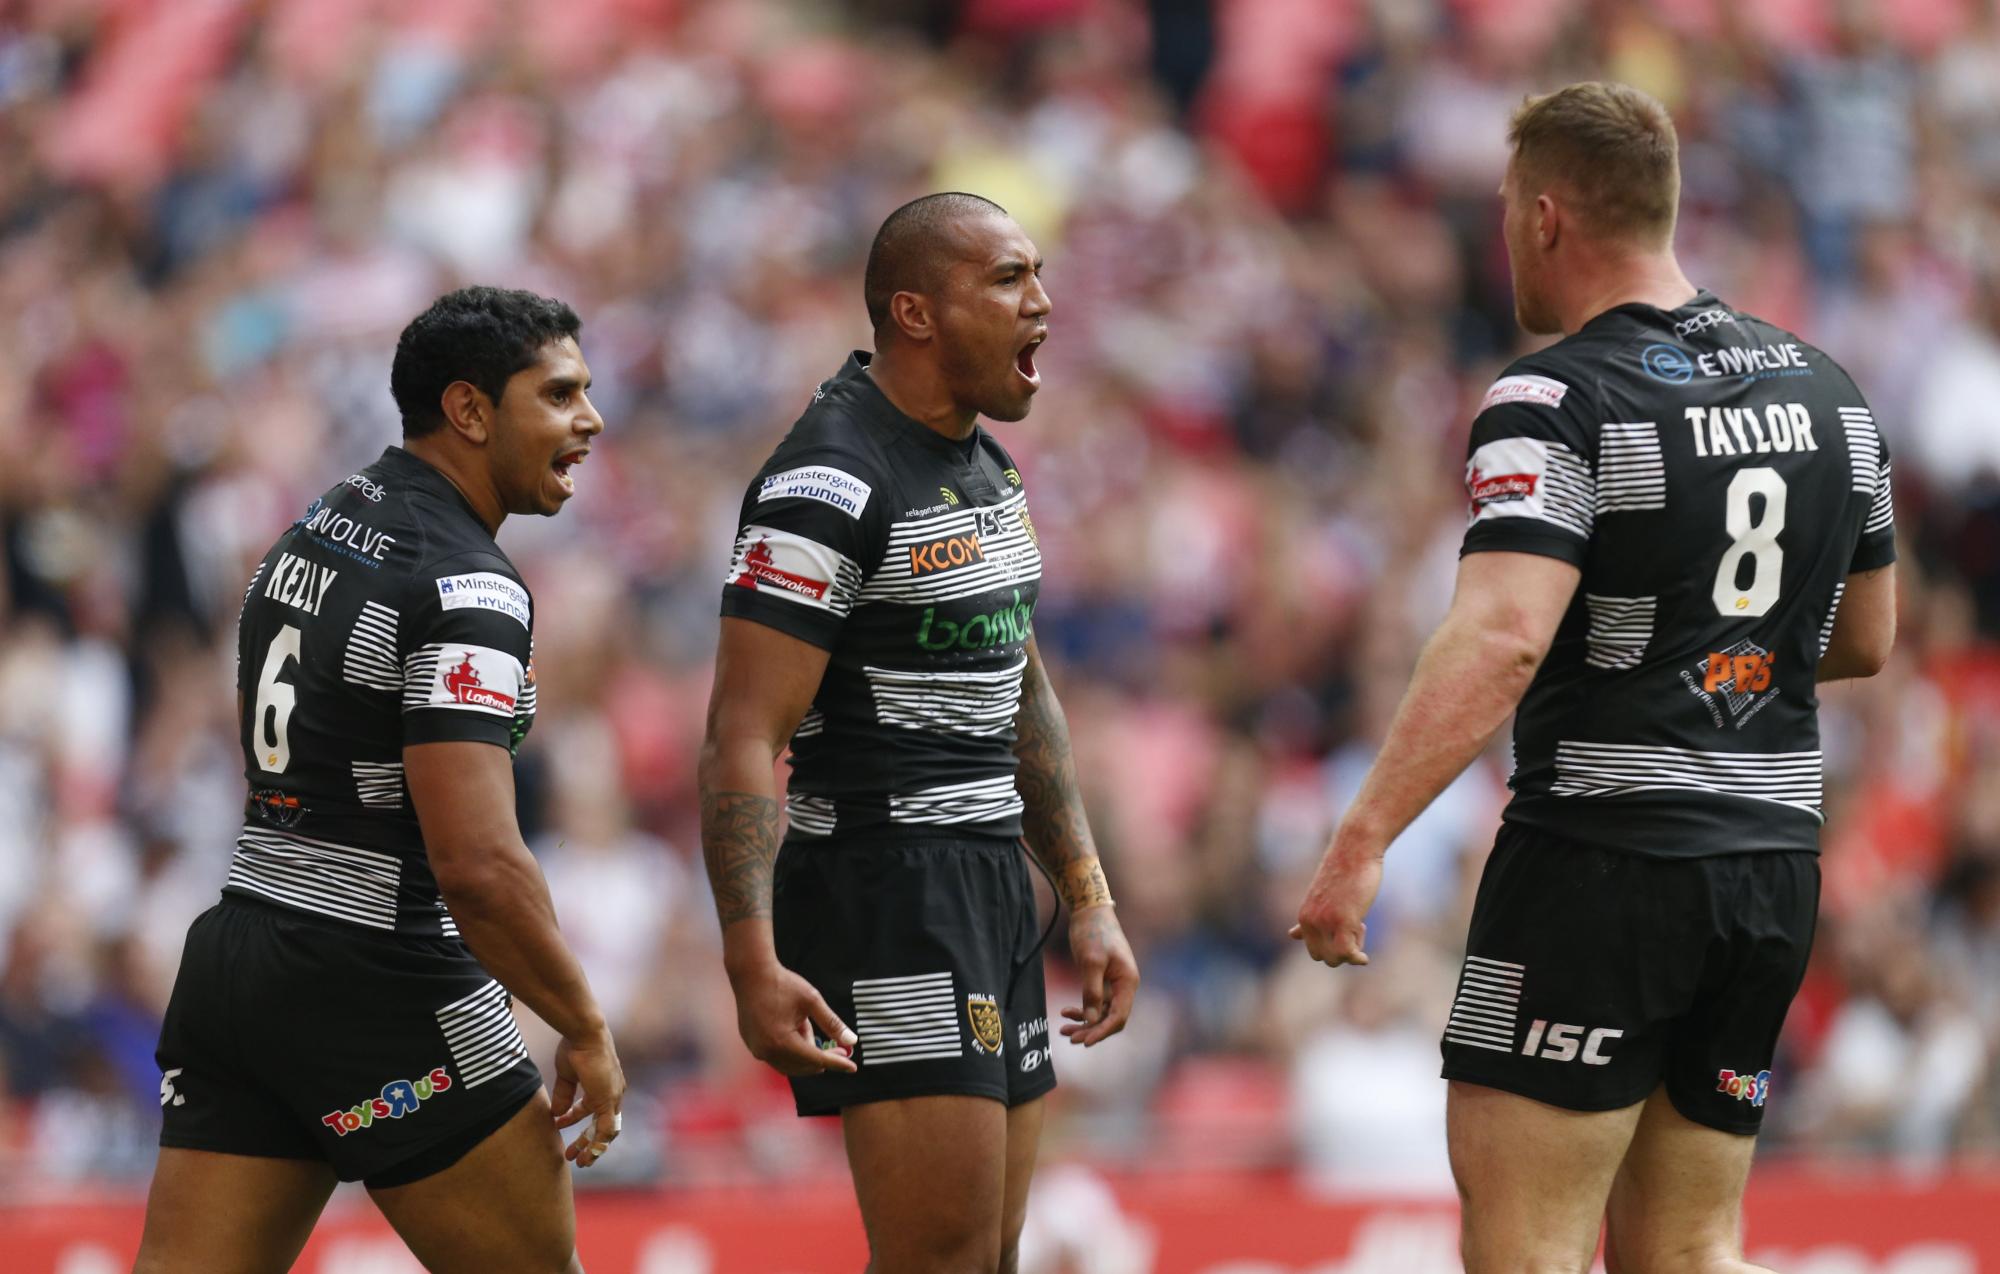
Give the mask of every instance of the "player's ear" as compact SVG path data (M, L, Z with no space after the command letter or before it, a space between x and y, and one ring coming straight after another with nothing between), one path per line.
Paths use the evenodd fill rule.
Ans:
M892 296L889 305L890 324L905 338L915 343L926 343L935 337L935 320L930 300L926 295L900 290Z
M1560 236L1560 219L1558 206L1547 193L1538 196L1536 202L1536 224L1537 242L1544 251L1553 250Z
M447 425L473 444L484 444L489 438L493 413L492 403L482 391L468 382L460 380L447 385L441 399L441 406Z

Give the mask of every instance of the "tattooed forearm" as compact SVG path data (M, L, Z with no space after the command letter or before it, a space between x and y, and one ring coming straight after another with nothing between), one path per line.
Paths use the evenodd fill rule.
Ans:
M1097 858L1093 857L1069 863L1057 878L1058 887L1066 904L1074 911L1089 907L1109 904L1113 902L1101 863Z
M772 900L772 868L779 845L780 805L772 798L741 792L711 792L704 789L701 794L701 834L704 858L721 926L726 929L737 920L770 916Z
M1065 718L1038 654L1031 652L1016 720L1017 789L1024 805L1024 832L1030 849L1056 879L1064 900L1072 909L1111 902L1085 813Z

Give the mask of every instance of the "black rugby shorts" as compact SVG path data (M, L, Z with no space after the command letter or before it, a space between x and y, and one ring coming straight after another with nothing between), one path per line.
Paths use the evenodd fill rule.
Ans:
M156 1055L162 1074L162 1146L262 1157L324 1160L344 1179L382 1186L403 1185L446 1169L513 1117L542 1087L511 1014L509 997L458 941L379 934L281 907L231 897L204 912L190 927Z
M991 837L903 839L859 837L787 843L778 856L774 878L774 935L779 961L811 982L842 1021L859 1034L856 1074L824 1073L790 1080L800 1116L834 1115L847 1105L928 1095L961 1094L989 1097L1012 1107L1040 1097L1056 1085L1040 952L1045 938L1024 850L1013 840Z
M1492 1087L1579 1112L1616 1109L1644 1100L1662 1083L1679 1114L1697 1123L1735 1134L1756 1134L1775 1087L1771 1067L1782 1022L1803 978L1815 930L1820 876L1817 856L1808 852L1739 853L1695 858L1662 858L1589 847L1504 823L1479 886L1464 963L1442 1044L1444 1077Z

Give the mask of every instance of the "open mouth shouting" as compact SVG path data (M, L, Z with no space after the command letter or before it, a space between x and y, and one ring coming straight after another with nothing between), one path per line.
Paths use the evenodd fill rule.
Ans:
M1041 378L1035 364L1035 355L1041 345L1047 338L1047 328L1042 328L1037 331L1017 353L1015 364L1017 372L1028 384L1031 388L1039 388Z
M589 453L589 448L586 446L569 448L557 456L551 466L559 484L567 494L573 494L575 489L574 479L570 470L582 463Z

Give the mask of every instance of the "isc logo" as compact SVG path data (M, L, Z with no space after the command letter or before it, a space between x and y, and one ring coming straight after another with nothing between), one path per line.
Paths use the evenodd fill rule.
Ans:
M1598 1028L1586 1031L1585 1027L1538 1020L1533 1021L1525 1043L1521 1050L1523 1055L1562 1062L1568 1062L1579 1058L1587 1065L1607 1065L1612 1060L1601 1052L1604 1045L1624 1035L1623 1029Z

